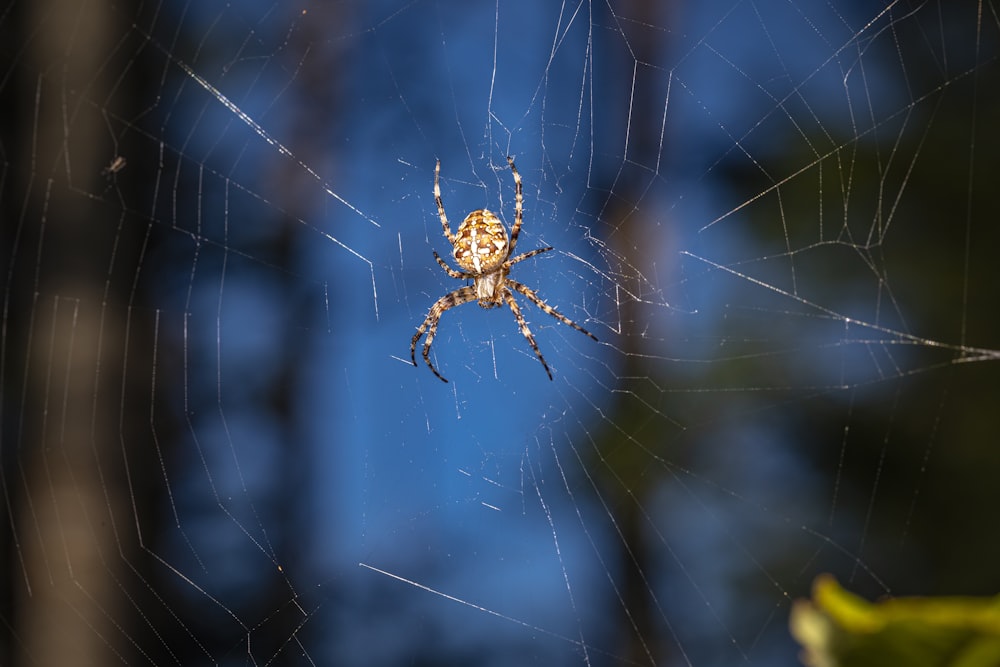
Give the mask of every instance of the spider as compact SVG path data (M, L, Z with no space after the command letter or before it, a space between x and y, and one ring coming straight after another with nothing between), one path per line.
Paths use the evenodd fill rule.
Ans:
M440 298L432 306L411 341L411 360L416 367L415 351L418 340L427 332L422 352L424 360L438 378L447 382L430 361L429 352L442 314L447 310L476 299L481 307L489 309L506 303L511 310L522 333L532 348L551 380L553 376L524 318L511 290L519 292L540 309L565 324L585 334L596 341L595 336L541 300L532 289L508 277L511 268L514 264L550 250L554 247L544 247L523 253L512 258L522 223L522 181L512 158L508 156L507 160L515 183L515 221L509 237L505 228L495 214L485 209L473 211L462 222L455 234L451 232L441 197L440 183L440 161L435 165L434 196L444 235L453 247L453 256L462 271L453 270L435 251L434 256L437 262L451 278L474 281L472 285L467 285Z

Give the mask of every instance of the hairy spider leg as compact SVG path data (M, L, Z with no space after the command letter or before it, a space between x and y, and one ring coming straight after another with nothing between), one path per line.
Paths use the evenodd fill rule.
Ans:
M428 314L411 341L411 361L416 367L415 350L419 339L427 330L427 334L422 351L423 358L435 375L444 382L449 382L436 370L429 357L429 351L437 329L439 321L443 313L449 309L476 299L476 292L474 287L466 286L441 297L431 308Z

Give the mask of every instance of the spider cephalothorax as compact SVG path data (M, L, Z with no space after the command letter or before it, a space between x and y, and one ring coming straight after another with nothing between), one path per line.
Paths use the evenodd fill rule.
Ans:
M422 352L424 360L437 377L446 382L430 361L429 352L441 316L448 309L476 299L482 308L492 308L506 303L513 313L521 332L530 344L551 380L552 374L523 316L511 290L519 292L546 313L597 341L596 337L542 301L530 288L508 277L512 265L541 253L551 251L552 247L539 248L511 258L515 248L522 221L523 200L521 179L512 158L507 157L515 183L515 221L509 237L504 226L495 214L485 209L473 211L461 223L456 233L451 232L441 197L440 184L440 160L435 167L434 197L444 234L453 248L453 257L463 271L455 271L434 251L434 256L439 265L453 278L474 281L471 286L467 285L442 297L435 302L411 341L411 359L416 366L415 353L417 342L427 332Z

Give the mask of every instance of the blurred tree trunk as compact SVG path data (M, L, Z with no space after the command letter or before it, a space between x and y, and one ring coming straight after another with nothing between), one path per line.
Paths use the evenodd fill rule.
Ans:
M599 480L603 492L610 501L621 537L618 556L610 560L623 564L616 579L622 598L618 653L631 664L671 665L676 654L662 618L662 605L651 586L658 568L663 566L652 559L649 518L642 508L650 506L649 496L663 480L656 473L664 469L650 458L649 451L661 452L673 427L664 419L649 419L649 406L657 406L663 415L672 411L662 405L663 395L655 388L667 385L650 361L666 353L656 340L645 336L660 309L644 311L644 304L635 299L623 299L619 305L624 366L617 370L621 381L609 423L625 425L625 429L606 429L596 441L604 463L589 468L609 473ZM614 254L644 273L664 264L661 255L668 242L662 222L650 216L660 214L646 196L668 149L664 144L663 121L669 81L665 71L652 65L664 62L670 48L669 33L651 27L673 24L678 11L674 3L651 0L628 0L616 8L616 14L629 20L620 24L623 32L614 38L626 38L634 60L601 59L612 69L594 75L609 81L631 81L631 91L602 97L601 124L608 128L629 126L622 171L605 188L612 195L601 214L612 233L608 240ZM648 288L636 279L636 283L623 285L634 295L644 294ZM611 154L622 150L617 146L601 148ZM624 106L613 107L612 99ZM641 209L633 204L646 202Z
M23 3L4 18L14 48L24 48L3 98L15 100L5 113L4 138L10 183L4 192L3 229L5 267L3 365L3 500L9 520L4 551L10 640L2 664L103 666L131 660L131 647L121 636L127 632L122 568L136 544L134 506L125 483L122 445L130 416L123 413L127 312L111 285L130 287L131 281L110 282L111 262L125 262L132 252L118 230L114 254L107 232L122 209L100 201L112 143L101 113L116 82L101 70L119 30L111 23L117 12L99 2L79 3L69 0Z

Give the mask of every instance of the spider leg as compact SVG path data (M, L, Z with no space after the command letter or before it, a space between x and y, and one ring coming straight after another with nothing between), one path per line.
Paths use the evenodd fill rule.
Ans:
M454 270L440 257L436 251L433 251L434 256L439 265L453 278L470 280L475 278L475 276L471 274Z
M446 310L476 299L476 292L473 286L467 286L452 292L437 300L430 309L425 319L411 340L411 358L413 365L417 365L415 358L415 350L418 341L426 330L427 334L422 351L423 358L435 375L444 382L449 382L434 367L429 357L429 351L437 329L440 318Z
M529 328L517 303L509 289L503 288L503 294L504 300L507 303L514 315L521 332L525 337L543 366L550 380L554 380L552 374Z
M515 184L515 221L511 231L509 249L510 254L512 254L516 245L523 218L523 204L522 183L521 178L515 166L513 157L508 156L507 160L510 167Z
M439 182L440 172L440 160L436 162L434 188L434 195L435 201L445 237L447 238L450 244L454 245L456 241L456 237L452 234L443 204Z
M508 268L514 264L522 261L534 256L555 249L552 247L544 247L523 253L506 262Z
M594 335L547 304L538 297L533 290L522 284L509 278L507 284L530 300L535 305L543 311L565 324L585 334L597 342L598 339Z

